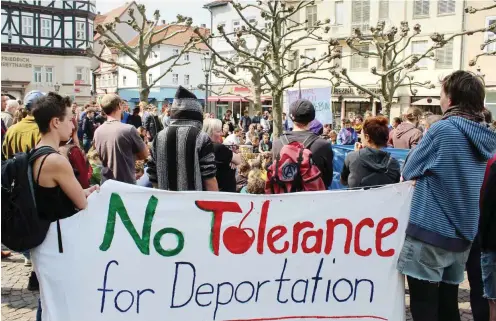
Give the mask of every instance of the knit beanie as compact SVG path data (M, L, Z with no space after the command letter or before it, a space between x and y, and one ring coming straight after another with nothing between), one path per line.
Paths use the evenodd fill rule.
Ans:
M173 120L179 119L182 120L191 120L203 122L203 118L202 107L198 100L196 96L185 88L181 86L179 86L174 98L172 105L170 109L170 119Z

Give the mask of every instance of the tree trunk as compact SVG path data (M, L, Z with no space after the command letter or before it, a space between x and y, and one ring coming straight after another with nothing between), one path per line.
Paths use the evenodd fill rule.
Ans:
M272 112L273 120L273 134L275 138L277 138L283 133L282 114L282 107L283 103L282 101L283 95L281 91L277 90L276 90L272 92L273 94Z
M254 105L253 103L254 112L262 111L261 93L262 91L259 85L257 87L256 83L253 87L254 99Z
M146 77L146 71L141 71L138 75L140 87L139 91L140 93L140 102L145 102L147 105L148 103L148 98L150 91L150 90L148 87L148 85Z

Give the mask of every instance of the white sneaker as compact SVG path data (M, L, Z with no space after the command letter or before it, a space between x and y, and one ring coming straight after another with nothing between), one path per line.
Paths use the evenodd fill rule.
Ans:
M25 258L24 261L24 266L29 267L33 266L32 265L32 263L30 259Z

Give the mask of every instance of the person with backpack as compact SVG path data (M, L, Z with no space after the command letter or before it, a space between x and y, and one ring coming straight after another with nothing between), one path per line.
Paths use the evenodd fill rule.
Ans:
M72 167L67 159L58 152L59 144L70 139L74 129L69 98L65 98L55 93L50 93L35 100L32 109L32 114L41 134L41 139L34 149L27 153L17 153L16 158L2 162L2 243L11 248L18 251L25 251L35 248L43 242L52 222L57 222L59 252L63 253L62 233L59 220L69 217L87 207L87 197L100 187L96 186L85 190L81 187L74 174ZM33 256L35 270L38 266L35 261L43 258ZM30 281L36 277L36 273L31 273ZM41 310L41 304L37 309Z
M389 134L388 121L386 117L375 117L367 118L361 126L361 143L355 143L355 151L347 154L341 174L341 183L352 188L366 187L398 183L400 182L400 164L396 159L392 158L390 154L381 149L386 147Z
M299 99L291 104L289 111L290 116L293 123L293 131L289 132L284 132L279 139L274 140L272 148L273 162L269 169L269 176L281 176L279 180L291 181L295 174L301 174L303 181L303 186L295 186L296 189L301 188L304 190L319 190L326 189L331 185L333 176L333 155L331 144L327 141L321 138L309 130L310 123L315 119L315 109L313 105L309 100ZM298 167L297 161L300 155L303 157L302 164ZM275 170L277 167L277 175Z

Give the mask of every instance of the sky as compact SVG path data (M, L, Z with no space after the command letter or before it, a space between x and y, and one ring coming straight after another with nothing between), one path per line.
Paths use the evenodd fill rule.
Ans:
M166 20L166 22L171 22L176 20L177 13L185 16L192 17L194 25L206 24L210 28L210 14L208 10L203 9L203 5L212 1L200 0L142 0L135 2L144 4L147 9L147 16L149 19L153 19L153 13L156 9L160 10L161 20ZM124 0L96 0L96 9L102 14L106 13L130 0L122 1Z

